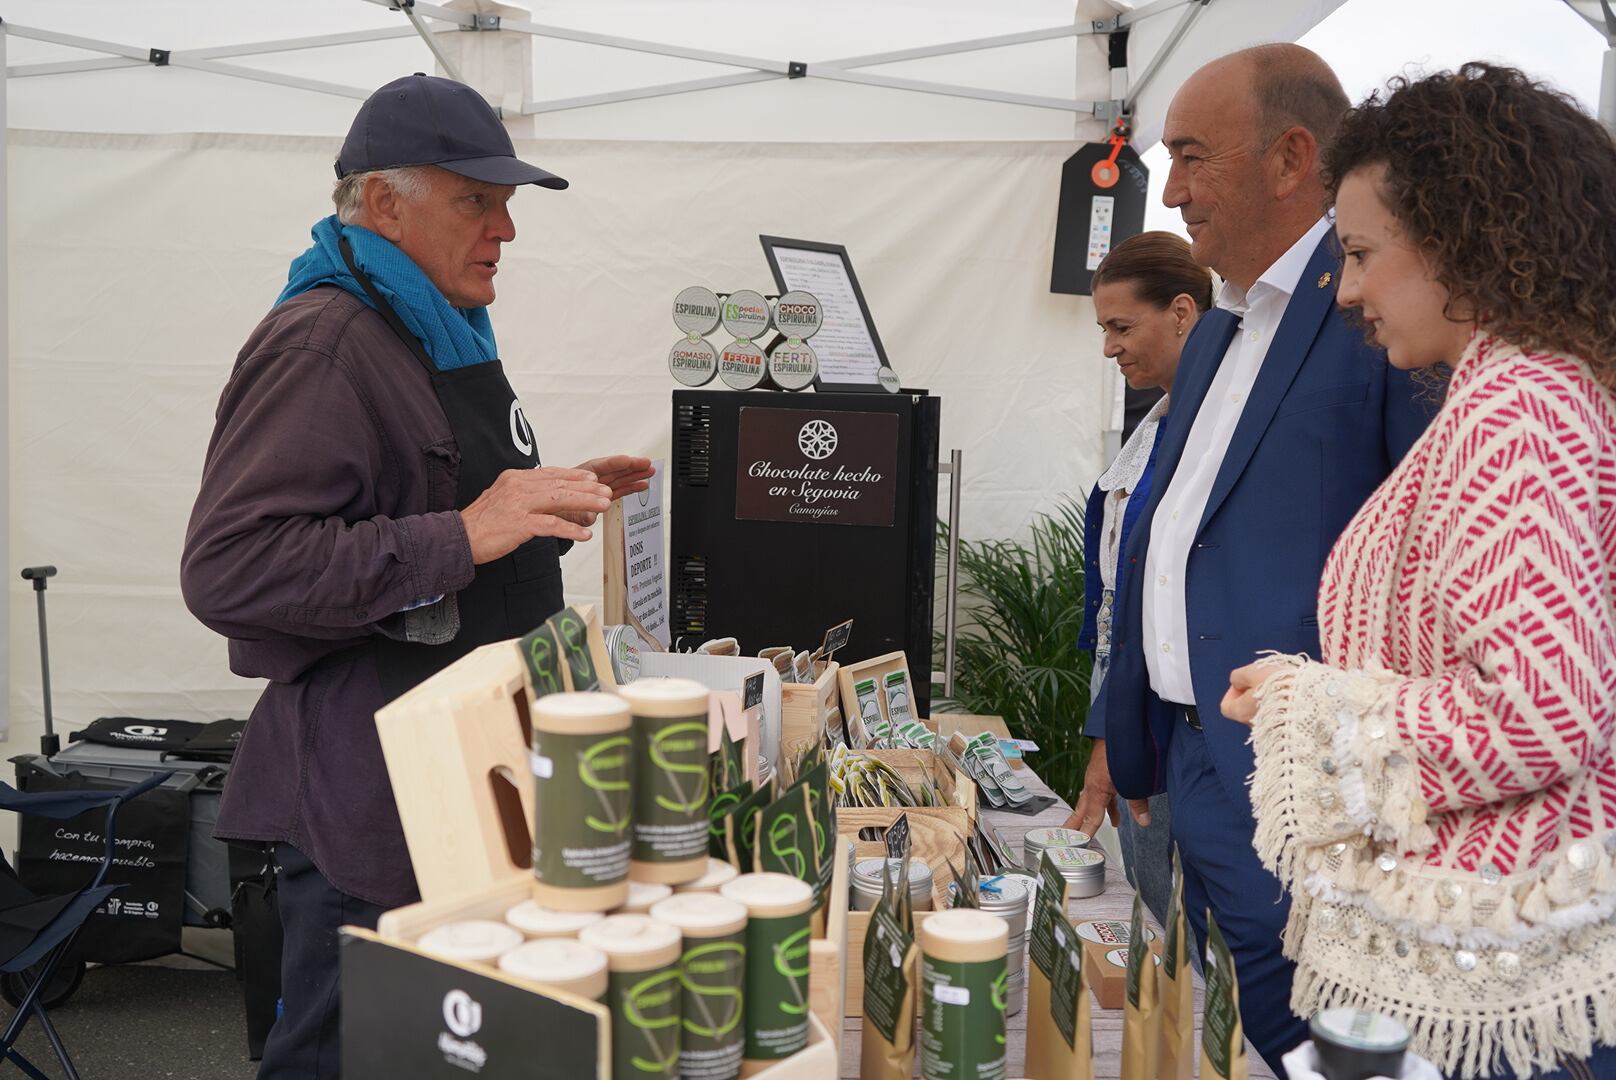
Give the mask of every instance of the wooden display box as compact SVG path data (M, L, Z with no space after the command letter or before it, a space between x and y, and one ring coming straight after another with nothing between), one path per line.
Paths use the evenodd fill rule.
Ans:
M837 674L844 728L848 735L848 743L852 746L852 725L856 723L862 728L863 721L854 688L854 684L867 678L874 678L877 688L876 698L881 719L890 723L891 719L882 682L886 675L895 671L903 671L909 683L912 703L914 691L913 681L908 671L906 653L898 651L871 658L854 664L840 666Z
M867 829L883 833L901 816L908 814L913 857L923 859L933 872L933 910L941 910L950 904L949 887L952 881L950 866L962 870L966 865L966 840L974 826L974 799L969 811L959 806L932 808L837 808L837 828L844 838L854 840L855 861L886 855L884 839L861 839L861 833ZM846 1016L863 1015L863 948L871 917L870 911L847 911L846 956ZM903 754L933 756L922 751L875 751L880 755ZM956 788L974 794L974 786L963 780ZM917 924L928 912L915 912Z
M1103 1009L1123 1009L1126 999L1126 950L1130 947L1126 940L1127 923L1112 920L1080 920L1079 924L1086 922L1097 922L1106 940L1097 942L1080 933L1089 986L1099 1007ZM1148 944L1159 966L1162 942L1153 932L1146 930L1151 934ZM1105 931L1121 926L1121 935Z
M530 896L529 874L512 875L502 882L454 897L422 902L382 914L376 933L348 928L343 932L412 954L446 971L468 973L516 988L539 1000L572 1009L578 1023L577 1038L593 1034L598 1056L594 1073L564 1074L535 1067L540 1057L512 1058L498 1069L491 1054L487 1067L477 1074L485 1080L530 1080L534 1077L593 1075L599 1080L611 1078L609 1010L600 1004L565 992L542 990L496 970L440 959L420 952L413 944L422 934L444 923L466 919L502 920L506 910ZM810 1017L808 1046L800 1052L754 1075L759 1080L821 1080L838 1075L841 1025L839 1012L833 1015L834 1025L827 1023L816 1004ZM535 1024L530 1014L523 1025L555 1053L557 1048L567 1050L571 1025L560 1028ZM819 969L820 947L831 942L815 941L811 944L810 994L815 993L814 975ZM476 1037L491 1046L499 1038L490 1021ZM431 1003L447 1012L442 993L438 992ZM833 902L830 924L834 925L838 913ZM438 1076L437 1072L421 1072L419 1076ZM345 996L344 1014L352 1007ZM399 1035L395 1019L392 1034ZM384 1075L375 1071L361 1075Z
M837 710L839 701L838 678L839 665L832 662L819 671L813 683L781 683L781 746L783 751L789 751L802 743L820 738L826 726L832 722L832 714Z

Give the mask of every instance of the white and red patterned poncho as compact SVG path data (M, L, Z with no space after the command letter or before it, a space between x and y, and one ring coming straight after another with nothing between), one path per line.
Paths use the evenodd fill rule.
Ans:
M1285 952L1299 964L1291 1005L1303 1017L1333 1005L1359 1005L1401 1018L1415 1033L1412 1048L1451 1075L1488 1076L1501 1060L1523 1073L1616 1041L1616 762L1611 751L1616 695L1616 402L1580 360L1532 353L1479 334L1458 363L1439 416L1344 531L1326 566L1318 604L1323 663L1295 657L1260 689L1252 788L1258 853L1294 894Z

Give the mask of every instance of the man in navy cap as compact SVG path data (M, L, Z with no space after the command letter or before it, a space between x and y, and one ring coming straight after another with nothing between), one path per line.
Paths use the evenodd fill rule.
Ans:
M232 671L268 682L252 714L224 791L217 832L223 839L273 848L284 934L281 1014L265 1048L260 1078L338 1077L337 926L374 926L381 913L418 897L373 718L377 708L481 644L523 635L563 606L559 558L616 499L648 487L650 460L624 455L596 458L573 469L540 466L535 430L503 373L489 316L502 245L516 236L508 203L520 184L564 190L567 181L519 159L497 115L475 89L419 73L385 85L363 104L337 159L336 212L313 227L313 246L291 264L287 287L242 348L222 396L184 549L181 586L193 614L228 639Z

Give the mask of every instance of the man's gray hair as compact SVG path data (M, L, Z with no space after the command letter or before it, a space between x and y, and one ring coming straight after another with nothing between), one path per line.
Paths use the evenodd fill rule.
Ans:
M400 197L412 201L419 200L427 194L431 185L428 166L407 166L352 173L338 180L332 194L339 222L345 225L356 223L363 206L363 194L366 181L373 176L387 182Z

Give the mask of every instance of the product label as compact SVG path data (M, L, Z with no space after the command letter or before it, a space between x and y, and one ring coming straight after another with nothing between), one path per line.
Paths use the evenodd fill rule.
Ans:
M716 794L711 801L709 808L709 856L728 861L727 837L725 827L725 819L744 800L752 794L753 788L749 781L743 781L739 787Z
M609 885L623 880L628 871L630 808L629 736L625 733L595 734L558 734L533 729L531 761L535 778L535 815L533 869L536 881L562 888L585 888Z
M943 961L922 953L921 972L924 1000L921 1033L922 1075L931 1080L1004 1080L1007 1074L1006 1043L1006 1010L1008 987L1008 973L1006 959L958 963Z
M1085 940L1102 945L1128 945L1130 941L1130 928L1128 923L1115 920L1097 920L1078 923L1075 928L1078 935ZM1145 927L1144 936L1147 943L1156 936L1154 932Z
M611 972L609 976L608 1002L611 1009L613 1070L614 1080L674 1080L678 1075L681 1018L680 1005L682 991L678 964L671 964L663 969L634 972Z
M677 327L688 334L707 334L718 326L720 321L719 300L715 293L703 286L689 286L676 296L673 308L673 318Z
M763 787L755 790L729 813L725 818L726 858L744 872L755 870L755 852L763 809L772 801L772 783L766 783Z
M571 681L570 689L575 692L594 691L599 689L599 676L588 644L588 626L583 617L570 606L548 619L547 625L554 627L556 637L560 644L562 660L566 664Z
M1056 952L1055 970L1051 978L1051 1013L1057 1028L1069 1048L1075 1048L1077 1013L1080 1004L1086 1007L1086 1002L1081 1001L1083 984L1081 945L1076 938L1070 938Z
M777 918L750 918L746 933L746 1060L775 1060L790 1056L806 1046L808 1035L808 994L810 915L806 910L800 915Z
M1142 977L1145 971L1145 958L1154 955L1147 945L1129 949L1126 968L1126 997L1129 1004L1136 1009L1141 1008L1141 989ZM1135 893L1130 932L1130 940L1143 937L1143 903L1141 894ZM1147 996L1146 1004L1151 1000Z
M736 453L736 516L740 519L831 525L894 526L897 490L899 417L896 413L810 410L759 406L740 409Z
M909 989L909 970L905 960L913 944L913 936L905 932L889 908L879 902L872 914L864 946L863 958L864 988L864 1013L887 1043L898 1043L897 1032L902 1004Z
M632 859L648 863L678 861L699 857L708 852L708 820L707 815L709 768L707 748L708 728L706 713L694 716L663 718L636 716L633 722L633 751L635 770Z
M800 290L793 290L781 295L775 304L774 319L775 326L789 338L807 339L820 329L823 321L823 311L819 301L812 293Z
M694 387L704 385L712 379L717 370L718 352L709 342L698 336L680 339L669 351L669 370L676 380L684 385Z
M1065 914L1067 901L1068 882L1047 856L1047 851L1039 866L1039 883L1033 905L1029 947L1031 958L1043 975L1053 982L1057 957L1056 931L1064 938L1070 938L1070 925Z
M768 370L773 381L783 389L800 390L810 385L818 374L818 360L812 349L805 343L792 339L778 345L768 357Z
M736 338L752 339L763 333L771 325L771 314L766 299L758 292L751 290L738 290L727 297L721 305L722 323L725 329Z
M765 808L762 815L757 853L760 870L785 874L811 884L817 884L816 847L806 785L798 784L789 789L783 797Z
M1227 1080L1231 1075L1232 1051L1244 1038L1239 1017L1237 979L1232 955L1214 919L1209 917L1207 951L1204 960L1205 994L1202 1046L1205 1061L1210 1064L1216 1075Z
M732 1080L738 1074L746 1041L744 1028L746 957L744 930L734 934L711 938L686 938L680 964L682 1031L679 1058L679 1075L686 1080Z
M761 350L745 339L733 342L723 350L719 357L718 368L720 377L726 384L736 389L749 389L761 382L764 373L765 357Z
M1182 868L1176 846L1173 853L1173 865L1172 888L1166 915L1163 957L1163 972L1168 979L1176 979L1180 964L1181 951L1186 948L1185 923L1182 894L1183 890Z

